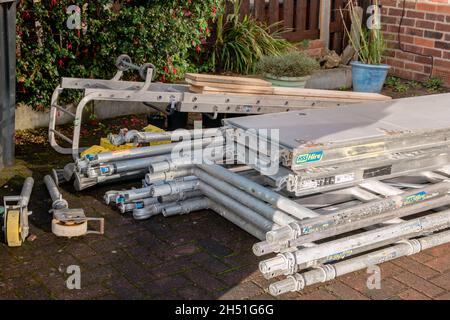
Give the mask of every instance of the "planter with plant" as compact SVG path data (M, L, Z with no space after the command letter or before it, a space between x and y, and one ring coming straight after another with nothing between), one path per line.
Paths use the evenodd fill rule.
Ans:
M380 9L376 0L373 7L374 9L371 21L373 21L369 29L359 24L350 31L345 27L346 34L349 38L350 43L356 51L357 55L359 61L351 61L352 71L353 90L359 92L367 92L380 93L387 76L390 66L382 63L384 54L387 47L380 25ZM358 14L358 8L352 1L348 1L347 9L352 21L359 21ZM343 10L340 10L341 15L344 15Z
M232 6L232 12L228 14L225 8L225 1L221 7L221 10L217 13L215 39L211 53L210 61L216 72L228 72L242 74L249 74L254 72L257 62L265 55L279 55L294 48L294 45L280 36L284 32L280 22L268 26L247 15L241 16L240 11L242 0L231 0L227 3Z
M292 51L279 56L265 56L257 63L257 72L261 74L275 86L290 87L304 87L313 72L320 68L318 61L311 57L306 52L296 51Z

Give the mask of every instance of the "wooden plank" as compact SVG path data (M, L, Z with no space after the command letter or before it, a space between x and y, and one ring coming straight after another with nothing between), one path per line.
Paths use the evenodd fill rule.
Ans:
M276 95L294 96L313 97L322 97L338 99L368 100L383 101L392 99L390 97L381 94L371 93L356 92L346 91L328 90L312 89L294 88L280 87L273 87L273 93Z
M280 4L279 0L270 0L269 5L269 24L271 25L280 21L280 14L279 10Z
M321 0L320 3L320 40L324 41L325 47L325 48L329 48L330 30L331 7L331 0Z
M254 15L256 20L261 21L265 21L265 0L254 0L255 11Z
M265 87L251 88L244 86L240 86L237 88L232 89L216 87L206 86L201 86L191 85L190 87L190 91L197 93L228 93L232 94L233 93L256 94L273 94L273 88L271 87Z
M266 91L272 87L263 86L245 85L241 84L237 84L208 82L195 81L190 79L185 79L188 84L200 87L211 87L230 90L230 91L243 89L257 91L261 91L268 92Z
M308 30L319 30L319 18L320 4L320 0L310 0L309 15L309 23Z
M185 76L186 81L188 79L197 82L220 83L228 84L245 85L258 86L269 87L273 85L265 80L257 78L245 77L225 76L215 75L203 74L199 74L187 73Z
M283 6L283 10L284 24L285 28L292 29L294 28L294 19L293 21L294 13L294 0L284 0Z
M295 30L298 31L302 31L308 29L306 28L307 16L307 0L297 0L296 7L295 15L296 17Z

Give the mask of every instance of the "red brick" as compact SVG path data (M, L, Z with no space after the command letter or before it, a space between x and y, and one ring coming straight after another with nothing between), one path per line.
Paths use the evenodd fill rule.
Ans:
M387 23L388 24L396 24L398 23L398 19L397 17L393 17L384 15L384 16L381 17L381 22L385 24Z
M449 59L450 61L450 52L444 52L443 55L444 60L445 59Z
M312 292L304 294L301 294L298 298L298 299L303 300L337 300L337 297L332 294L328 292L324 289L319 289L321 290L316 290Z
M438 41L436 41L435 46L437 48L449 51L450 49L450 42Z
M422 37L423 37L424 33L424 30L415 28L412 28L408 27L407 29L406 27L406 32L404 33L411 35Z
M352 288L347 285L342 283L338 281L337 281L326 287L328 290L338 297L345 300L367 300L368 298Z
M430 298L417 291L413 289L409 289L404 292L403 292L398 295L401 299L406 300L430 300Z
M416 37L414 39L414 44L424 47L434 48L435 42L434 40L422 38Z
M443 33L434 31L426 30L424 32L424 37L438 40L442 39L443 35Z
M436 285L447 290L450 290L450 273L446 273L429 280L432 282Z
M426 20L431 21L439 21L443 22L445 20L445 16L440 14L426 13L425 18Z
M425 279L428 279L438 274L438 272L427 266L411 259L410 257L401 257L403 258L396 259L391 262L414 274Z
M446 255L445 255L434 258L432 260L425 262L426 265L440 272L443 272L450 269L450 254Z
M391 16L396 16L400 17L402 14L402 9L394 8L390 7L392 8L389 8L389 12L388 15Z
M423 252L419 252L419 253L409 256L412 259L420 263L424 263L433 259L434 258L430 255ZM430 60L428 58L426 64L429 64Z
M399 293L403 292L407 289L404 284L392 278L388 278L381 281L381 289L373 289L371 290L366 287L362 293L372 299L381 300L389 299L398 295Z
M424 294L432 298L444 292L444 290L430 282L419 277L409 272L405 272L398 275L394 276L395 279L405 284L409 287L411 287L419 292Z
M393 58L387 58L389 59L385 59L387 60L387 64L389 64L391 66L400 68L404 68L404 62L400 60Z
M422 54L423 53L425 55L430 55L436 58L441 58L442 56L442 51L440 50L429 48L423 48Z
M412 18L424 19L425 17L425 13L421 12L408 10L406 13L406 16ZM400 17L401 15L401 9L400 11ZM390 11L389 14L391 15Z
M419 63L426 64L431 64L431 58L418 55L416 55L414 61Z
M399 51L396 51L396 53L395 57L399 59L411 61L414 61L415 55L411 53Z
M450 292L448 292L440 296L436 297L436 300L450 300Z
M424 66L422 64L412 63L405 63L405 69L410 70L411 70L419 72L423 72L424 70Z
M381 0L380 3L383 7L396 7L397 5L397 0Z
M450 70L450 61L446 60L436 59L434 61L435 66L445 68L445 69Z
M418 73L414 73L413 76L412 80L418 81L420 82L424 82L428 80L431 67L427 67L425 72L427 72L427 74Z
M421 11L434 12L437 10L437 6L432 4L426 3L417 3L416 5L416 9Z
M419 28L430 29L434 29L435 27L435 23L431 21L427 20L417 20L415 25Z
M415 21L415 19L405 18L404 18L402 22L402 26L414 26L415 24L416 19ZM398 26L398 23L397 24Z
M450 25L448 24L441 23L437 23L436 26L436 30L440 31L449 32L450 32Z

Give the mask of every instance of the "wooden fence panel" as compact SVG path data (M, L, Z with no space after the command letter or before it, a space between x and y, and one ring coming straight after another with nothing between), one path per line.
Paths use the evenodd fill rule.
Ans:
M288 31L283 33L283 37L290 41L297 42L307 39L319 39L320 35L320 29L319 25L320 17L320 0L242 0L241 7L241 16L248 15L254 16L257 20L265 23L269 25L282 21L282 25ZM344 46L343 39L344 41L343 21L339 9L343 7L348 0L331 0L330 17L330 48L340 52ZM346 19L344 23L349 23Z

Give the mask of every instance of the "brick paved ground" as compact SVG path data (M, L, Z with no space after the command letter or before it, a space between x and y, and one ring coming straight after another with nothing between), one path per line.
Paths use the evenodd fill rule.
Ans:
M257 270L258 259L252 254L251 249L255 239L212 212L204 211L178 217L166 218L158 217L138 223L128 216L124 216L103 204L102 194L111 187L104 187L76 194L70 185L64 187L63 193L73 208L83 207L89 216L101 216L106 218L106 234L102 236L93 235L69 240L57 238L50 233L50 215L46 212L51 205L41 179L53 167L69 160L44 148L19 150L19 160L15 168L3 170L0 174L0 196L19 191L22 177L33 173L36 183L30 206L34 213L30 218L31 232L38 237L35 241L25 243L21 248L10 248L0 243L0 299L215 299L274 299L265 291L269 282L262 278ZM283 295L282 299L450 299L450 245L444 245L413 256L399 259L382 265L382 284L380 290L368 290L366 286L367 275L365 270L340 277L334 281L310 287L302 292ZM73 264L81 266L82 290L68 290L65 285L66 267ZM23 159L33 159L32 164Z

